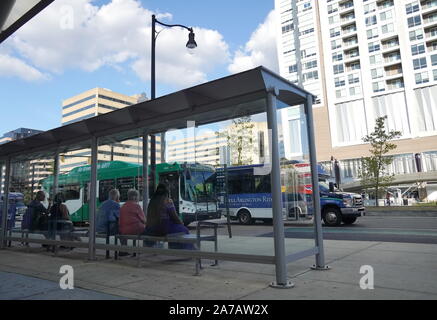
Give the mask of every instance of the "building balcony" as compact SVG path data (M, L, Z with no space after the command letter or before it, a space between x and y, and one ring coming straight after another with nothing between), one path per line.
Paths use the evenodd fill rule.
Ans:
M393 65L401 64L401 58L399 55L399 58L385 58L384 61L384 67L395 66Z
M432 42L428 43L427 44L427 51L428 53L437 51L437 41Z
M356 39L353 41L343 41L343 48L346 48L347 50L351 50L350 49L355 47L359 47L358 39L357 41Z
M350 16L343 17L340 19L341 27L346 26L351 23L356 21L355 15L348 15Z
M426 41L429 42L433 41L437 41L437 32L427 32L425 35Z
M437 26L437 13L435 14L430 16L423 19L423 24L424 28L428 28L430 27Z
M399 52L400 48L398 43L397 45L387 45L382 47L382 52L383 54L387 54L393 52L397 52L395 51Z
M394 1L392 0L377 0L376 3L378 7L379 11L380 10L387 8L395 6L394 5Z
M357 61L361 60L360 59L360 55L359 54L358 55L354 55L354 56L350 55L346 56L346 54L344 58L344 63L347 64Z
M352 5L344 5L339 7L339 13L342 14L347 14L353 12L354 12L354 5L352 1L351 4Z
M387 91L390 91L391 94L393 90L402 91L404 90L404 84L403 82L400 84L393 84L395 85L388 84L387 87Z
M351 37L352 36L357 36L357 30L353 31L348 31L350 32L343 31L342 40L343 38L343 40Z
M433 1L428 1L422 2L421 6L422 10L422 14L425 15L435 12L437 12L437 1L435 0L431 0Z
M388 81L397 79L402 78L403 80L403 73L402 71L398 73L392 73L386 72L385 80L386 79Z
M381 41L385 41L396 38L398 37L398 33L395 31L391 31L393 32L381 33L380 35L380 39Z

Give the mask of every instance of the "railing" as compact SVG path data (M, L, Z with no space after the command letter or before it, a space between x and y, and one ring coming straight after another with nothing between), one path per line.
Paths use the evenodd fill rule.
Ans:
M386 71L386 76L392 76L399 75L403 73L402 69L398 69L394 70L390 70Z
M384 59L385 63L387 63L396 62L401 60L401 56L399 55L395 56L388 57Z
M395 41L397 42L388 42L384 44L383 45L383 50L395 47L398 47L399 46L399 42Z
M428 24L430 23L437 22L437 14L432 14L434 15L431 15L424 19L424 24Z
M422 3L422 10L426 10L434 7L437 7L437 0L431 0L433 1L429 1Z
M352 15L348 15L344 17L341 18L341 22L344 23L342 22L347 22L355 19L355 15L353 13Z

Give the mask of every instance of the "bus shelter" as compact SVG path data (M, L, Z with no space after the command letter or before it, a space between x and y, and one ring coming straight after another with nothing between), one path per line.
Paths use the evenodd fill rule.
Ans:
M292 285L287 276L287 264L309 256L315 256L315 270L326 270L324 255L312 108L314 96L265 68L259 67L254 69L203 84L108 113L50 130L27 138L0 145L0 163L2 167L4 187L3 198L8 199L10 192L22 192L29 203L37 190L45 190L48 199L56 200L56 194L62 193L65 201L70 204L71 221L83 223L84 228L75 233L66 233L56 227L37 233L24 233L8 224L8 215L2 214L0 242L3 249L11 243L21 243L72 247L82 250L90 260L96 260L99 253L107 250L143 254L150 253L206 259L275 265L276 279L273 285L279 287L288 287ZM213 172L220 163L214 165L176 159L173 153L185 148L184 155L205 153L197 159L206 159L209 153L219 154L218 141L229 141L229 133L224 139L219 130L227 128L235 129L239 122L234 119L252 119L251 131L265 123L267 135L263 145L262 156L251 162L263 161L257 168L257 176L267 176L273 222L271 233L265 236L248 239L219 237L218 246L204 245L198 250L136 245L129 241L123 246L103 240L96 231L98 206L105 200L110 189L116 188L120 190L122 203L126 198L128 189L138 189L145 212L151 191L150 177L165 177L167 182L180 175L176 190L178 198L175 202L178 210L189 210L189 199L196 198L195 210L200 210L202 198L207 196L207 187L196 195L198 185L205 185L205 179L202 183L195 182L195 177ZM297 182L281 158L281 133L281 129L278 110L295 106L302 124L298 133L304 156L302 160L307 162L310 170L306 176L306 182ZM314 217L314 238L310 244L287 246L290 240L284 238L284 207L287 201L284 192L297 193L301 185L313 190L302 198L308 210ZM166 140L167 162L150 165L151 152L160 153L156 148L150 148L150 136L165 133ZM39 181L34 168L42 168L52 174ZM212 207L219 208L216 197L206 201L206 214ZM2 212L9 212L9 201L2 201ZM197 147L203 140L213 147ZM194 140L187 139L187 132L194 132ZM122 167L132 174L120 174ZM231 147L231 157L238 152ZM215 141L207 140L215 135Z

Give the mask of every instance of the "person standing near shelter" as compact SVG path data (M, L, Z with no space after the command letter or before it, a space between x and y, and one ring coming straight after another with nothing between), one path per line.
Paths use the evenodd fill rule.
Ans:
M146 221L144 213L139 203L139 191L132 189L128 191L127 198L127 202L121 207L120 212L119 231L121 235L138 235L143 233L145 229L146 225Z
M43 205L43 203L46 197L44 191L38 191L36 194L35 199L28 205L28 209L25 214L23 218L22 229L29 229L30 231L41 230L47 230L47 226L49 210Z
M103 202L99 209L97 216L96 225L96 232L111 235L116 235L118 232L118 222L120 215L120 192L116 189L112 189L109 193L109 199Z

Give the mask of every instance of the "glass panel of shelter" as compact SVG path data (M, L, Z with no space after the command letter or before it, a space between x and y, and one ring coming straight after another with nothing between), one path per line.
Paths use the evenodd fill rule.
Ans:
M67 253L77 246L76 250L87 253L87 229L80 229L83 219L84 194L84 184L80 184L77 177L80 173L70 174L74 169L74 164L79 160L72 157L68 159L64 156L70 152L67 147L61 152L49 151L36 154L31 154L11 160L10 199L13 203L8 230L8 237L12 244L19 247L24 245L27 250L38 251L49 251L58 254ZM78 150L72 146L70 150ZM59 160L55 162L56 154ZM56 172L60 172L55 179Z
M281 159L280 163L281 169L281 185L283 208L286 254L290 254L301 251L307 250L314 247L314 240L305 239L306 237L302 235L306 232L311 234L314 229L313 225L314 209L312 189L312 182L308 133L307 124L307 118L304 105L288 107L278 100L278 118L282 125L279 127L280 145Z

